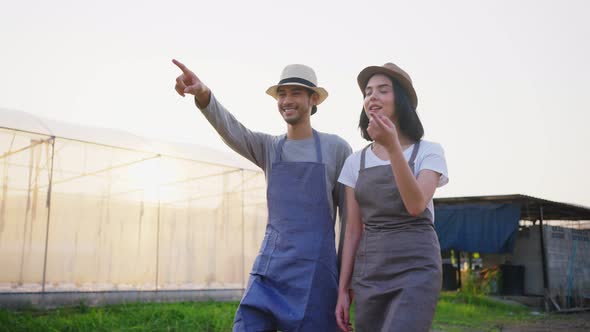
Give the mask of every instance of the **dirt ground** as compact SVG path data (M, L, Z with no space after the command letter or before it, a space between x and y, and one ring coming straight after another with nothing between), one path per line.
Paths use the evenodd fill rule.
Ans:
M570 331L574 332L583 331L585 332L590 331L590 311L585 312L562 314L551 314L537 321L503 324L497 327L499 331L508 332L512 332L521 331L525 332L540 331Z
M567 314L541 314L542 316L537 319L518 322L511 321L507 322L501 322L493 323L488 326L477 328L471 328L454 325L443 326L439 329L432 329L431 332L489 332L493 331L512 332L551 332L555 331L590 332L590 311Z

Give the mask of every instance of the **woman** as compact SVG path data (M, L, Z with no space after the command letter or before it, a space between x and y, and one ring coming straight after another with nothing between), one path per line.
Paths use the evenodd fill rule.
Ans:
M358 82L364 97L364 105L359 121L362 137L374 143L348 157L338 180L346 186L347 222L339 284L339 293L336 314L339 327L344 331L349 330L350 285L355 297L356 331L428 331L431 325L441 285L442 274L439 243L434 228L434 212L432 198L436 188L448 183L446 164L443 150L439 144L422 140L424 130L416 112L417 97L409 75L395 64L388 63L383 66L366 67L358 76Z

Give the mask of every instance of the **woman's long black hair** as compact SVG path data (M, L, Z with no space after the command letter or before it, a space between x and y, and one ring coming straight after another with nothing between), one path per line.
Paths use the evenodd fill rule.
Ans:
M397 123L399 128L397 128L402 134L417 143L424 135L424 129L415 108L414 108L406 91L395 79L388 77L391 80L393 89L395 110L393 115L397 116ZM368 141L373 141L367 131L369 120L363 107L361 111L359 122L359 128L361 132L361 136ZM363 89L363 97L365 97L364 87Z

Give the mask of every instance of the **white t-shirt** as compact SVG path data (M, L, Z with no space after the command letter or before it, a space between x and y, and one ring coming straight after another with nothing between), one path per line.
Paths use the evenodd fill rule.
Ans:
M425 169L431 170L441 174L437 188L441 187L448 183L448 172L443 148L440 144L433 142L422 140L420 144L419 150L414 163L414 176L417 177L420 172ZM350 155L346 160L337 181L349 187L355 188L359 173L362 149ZM384 165L390 165L390 161L381 159L374 154L371 148L367 148L365 158L365 168ZM413 144L404 151L404 158L409 161L414 147ZM428 203L427 208L434 217L434 213L433 200Z

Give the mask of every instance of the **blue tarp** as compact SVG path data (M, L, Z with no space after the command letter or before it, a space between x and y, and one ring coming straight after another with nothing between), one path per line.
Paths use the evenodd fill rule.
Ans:
M507 253L512 252L518 228L520 217L520 205L516 204L460 204L456 205L449 205L435 206L435 227L441 246L441 250L447 250L452 249L469 252L492 253Z

